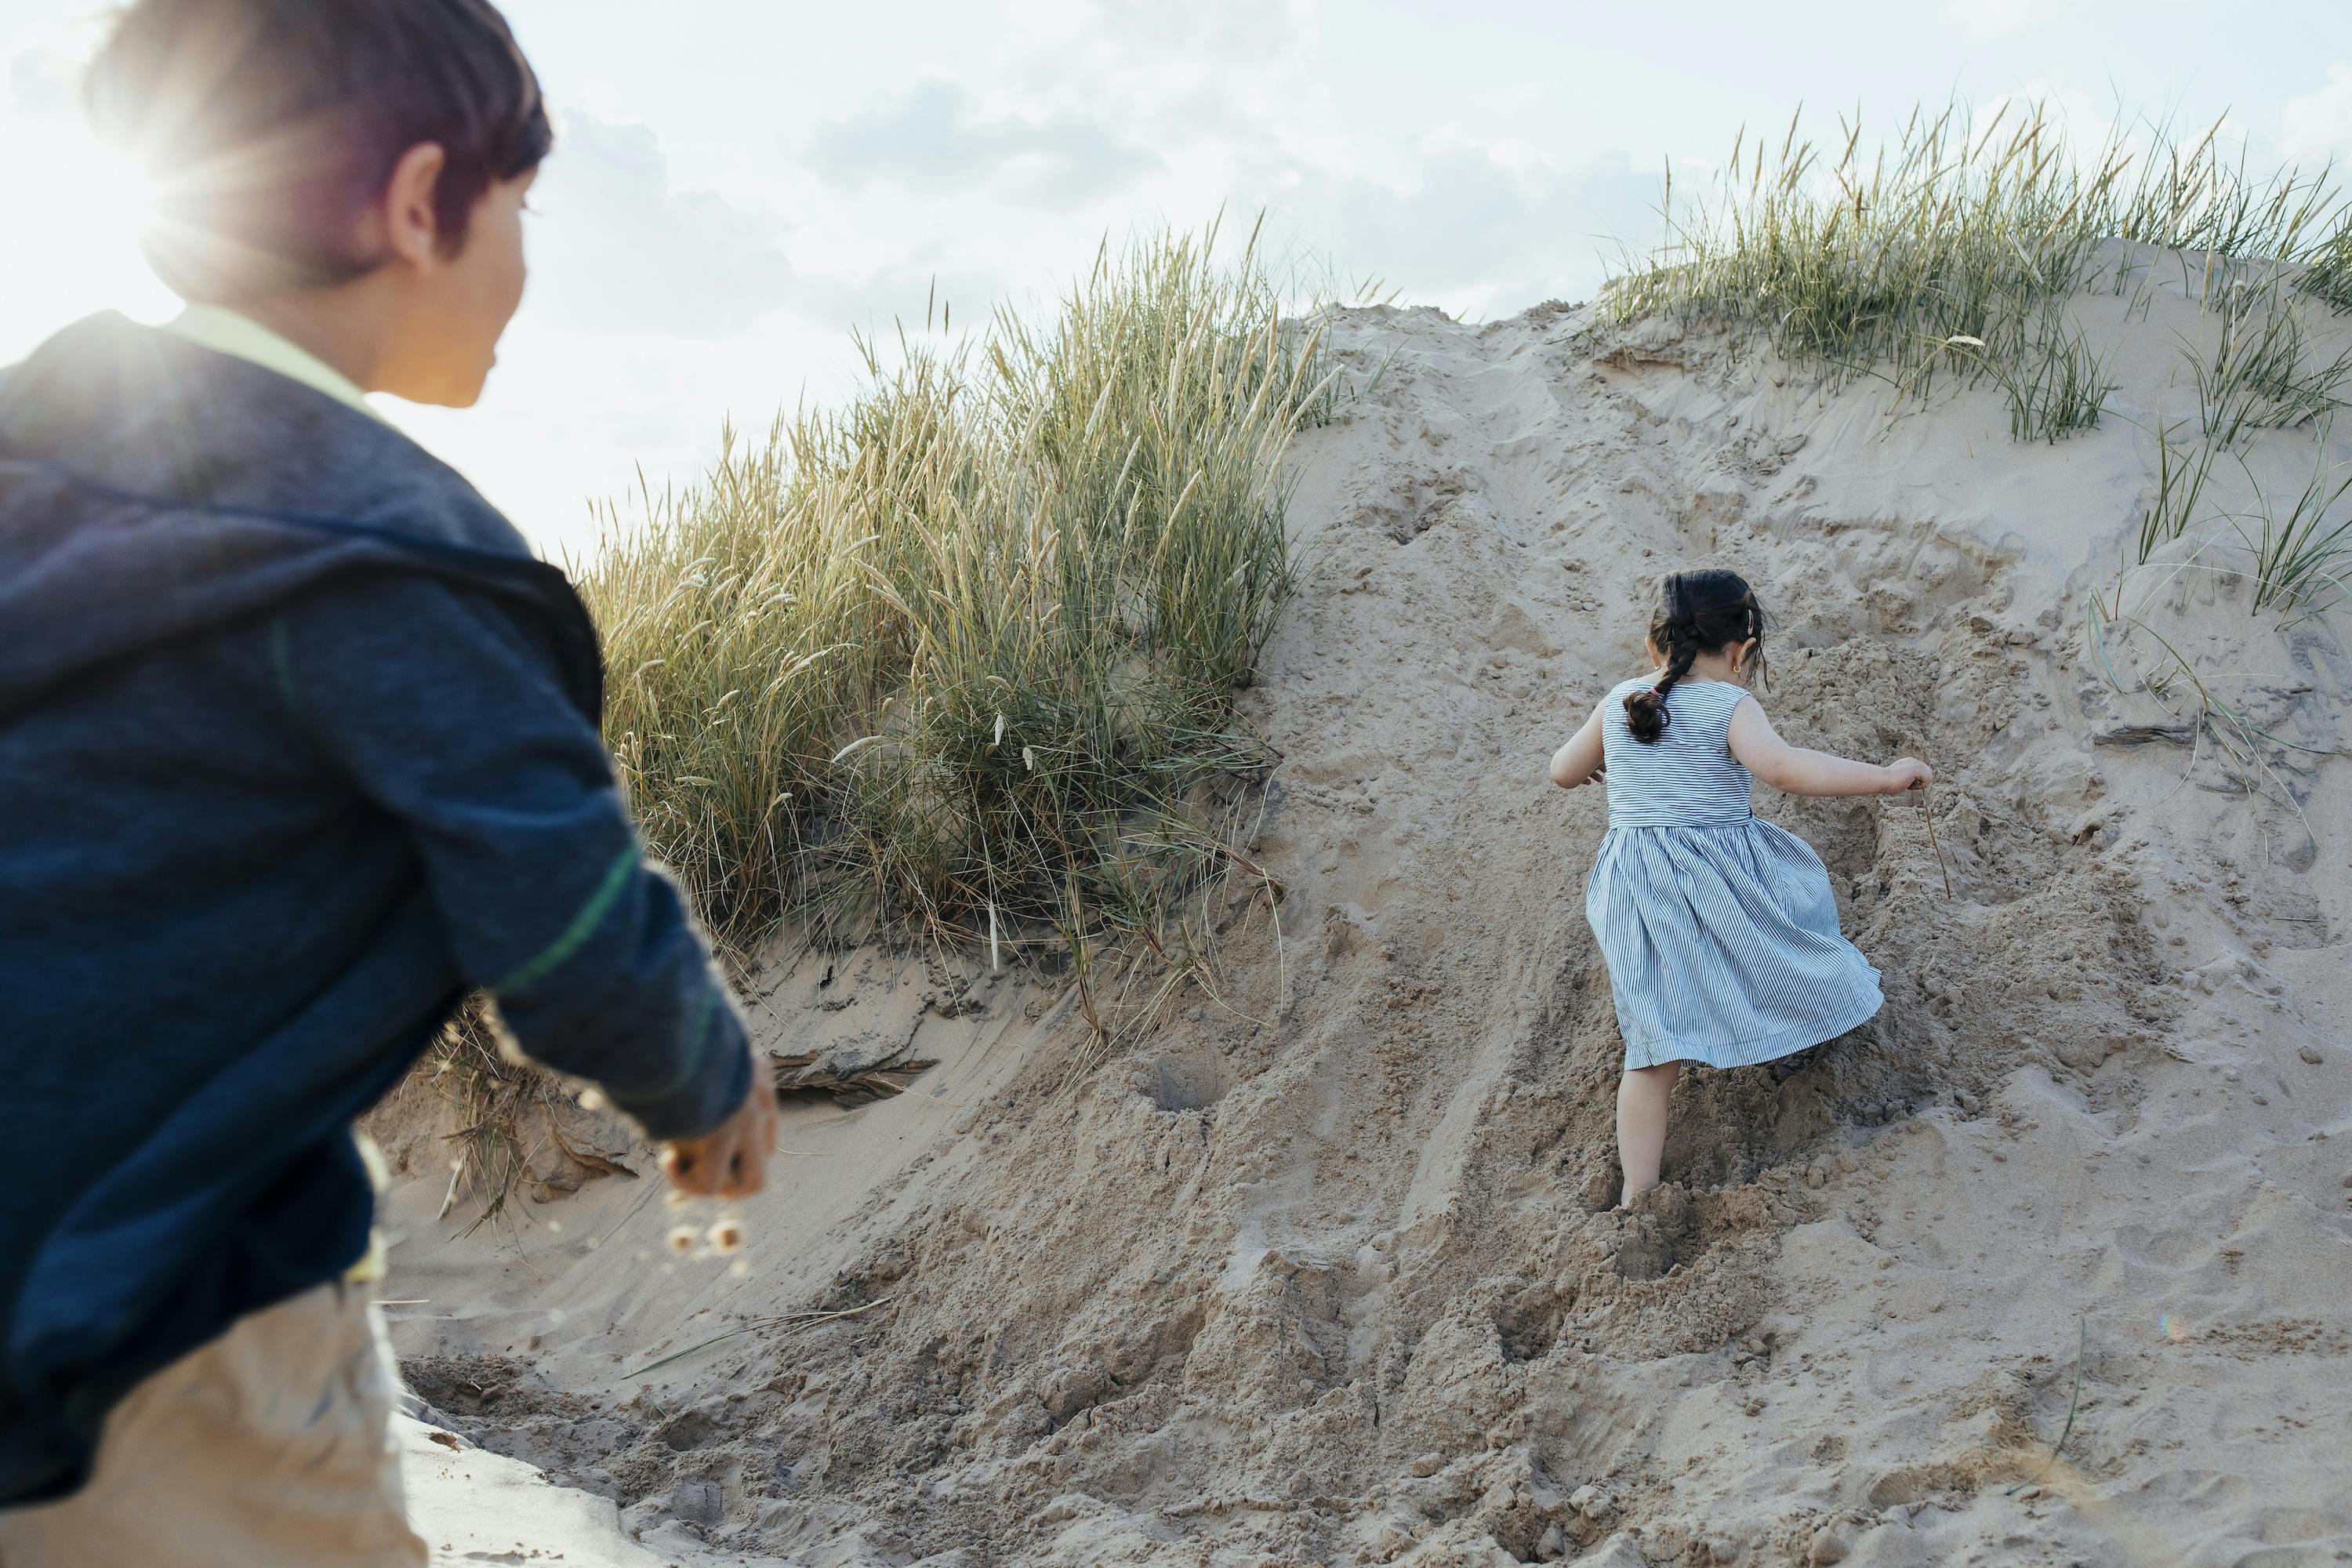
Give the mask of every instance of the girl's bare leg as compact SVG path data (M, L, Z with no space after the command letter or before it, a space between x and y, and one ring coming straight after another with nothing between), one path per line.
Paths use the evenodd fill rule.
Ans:
M1657 1185L1670 1098L1679 1076L1679 1062L1669 1062L1658 1066L1627 1070L1621 1079L1617 1108L1617 1132L1623 1178L1620 1205L1627 1205L1647 1190Z

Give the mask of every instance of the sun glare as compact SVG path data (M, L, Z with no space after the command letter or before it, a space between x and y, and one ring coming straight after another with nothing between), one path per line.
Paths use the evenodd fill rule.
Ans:
M139 252L139 237L150 201L137 169L107 153L77 118L55 113L26 114L13 103L0 110L0 134L17 153L0 163L0 209L24 219L23 238L11 244L4 265L8 286L0 291L0 364L15 361L62 325L98 310L114 309L146 321L165 319L176 307L176 300L153 278Z

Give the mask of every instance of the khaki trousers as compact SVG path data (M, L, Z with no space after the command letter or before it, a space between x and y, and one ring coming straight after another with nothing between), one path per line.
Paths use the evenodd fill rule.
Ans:
M141 1383L107 1417L92 1479L82 1491L58 1502L0 1511L0 1568L420 1568L429 1561L425 1544L406 1523L397 1447L390 1426L397 1386L383 1331L362 1285L331 1282L238 1321L226 1334Z

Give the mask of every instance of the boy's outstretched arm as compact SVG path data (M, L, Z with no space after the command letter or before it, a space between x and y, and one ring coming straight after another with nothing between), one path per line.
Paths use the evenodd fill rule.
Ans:
M1810 796L1846 796L1874 794L1895 794L1927 785L1933 773L1924 763L1906 757L1884 766L1843 758L1823 752L1792 746L1778 735L1754 697L1743 697L1733 711L1727 739L1732 755L1759 778L1783 792Z
M664 1165L682 1186L730 1195L757 1190L774 1130L772 1088L755 1069L743 1026L672 883L645 862L598 731L569 698L542 645L489 596L415 574L382 573L328 586L287 609L262 629L273 683L298 726L366 799L406 826L461 976L488 991L522 1048L549 1066L593 1080L665 1150Z
M1570 789L1604 778L1601 712L1598 705L1580 729L1552 755L1548 776L1556 785Z

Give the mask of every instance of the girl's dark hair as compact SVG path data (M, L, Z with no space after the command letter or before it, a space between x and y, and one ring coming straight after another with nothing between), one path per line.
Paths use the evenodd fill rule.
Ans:
M1666 665L1654 684L1624 698L1628 731L1641 742L1654 742L1664 734L1669 721L1665 694L1688 673L1696 658L1754 638L1758 668L1761 668L1761 643L1765 625L1763 613L1747 582L1728 570L1710 569L1673 574L1663 579L1648 633L1649 640L1666 656Z
M397 160L418 143L438 143L446 156L436 190L436 216L447 250L462 247L474 207L487 187L533 170L551 150L552 134L537 79L498 10L487 0L136 0L122 15L85 76L84 102L95 129L148 174L156 199L143 247L161 279L184 298L224 303L272 289L341 282L371 271L383 258L361 252L353 235L359 215L382 194Z

